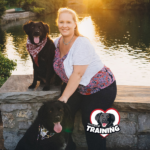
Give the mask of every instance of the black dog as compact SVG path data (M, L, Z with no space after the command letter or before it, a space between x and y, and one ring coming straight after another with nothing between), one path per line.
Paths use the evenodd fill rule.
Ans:
M53 62L54 57L55 53L55 46L53 42L48 35L49 33L49 25L45 23L41 22L36 22L30 21L22 26L25 32L28 36L30 43L36 45L40 44L47 36L47 41L43 48L42 49L37 55L36 62L35 60L31 54L30 55L32 59L34 72L34 77L33 82L31 86L29 86L29 89L34 89L36 85L38 80L42 82L40 83L45 83L45 85L43 89L45 91L50 89L50 82L54 75ZM57 77L55 84L58 85L59 85L61 81L60 78Z
M37 118L36 119L26 132L22 139L19 142L15 150L65 150L66 147L68 142L69 134L69 133L73 126L73 122L70 114L70 110L67 104L57 100L55 100L47 102L39 109Z
M98 122L98 126L99 124L101 128L107 128L113 126L113 122L115 121L115 116L113 114L107 113L99 113L95 116L95 120Z

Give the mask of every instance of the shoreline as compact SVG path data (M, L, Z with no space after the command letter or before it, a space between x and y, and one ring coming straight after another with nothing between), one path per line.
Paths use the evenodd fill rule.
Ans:
M27 18L34 17L36 16L36 13L30 12L31 11L28 11L24 12L15 13L15 12L10 13L6 13L3 15L1 20L0 21L0 26L5 25L10 22L19 20Z

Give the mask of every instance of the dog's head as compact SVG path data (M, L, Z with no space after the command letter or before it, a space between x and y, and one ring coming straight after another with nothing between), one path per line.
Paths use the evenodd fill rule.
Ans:
M37 44L41 42L49 33L49 25L40 21L41 22L36 22L30 21L28 22L23 25L23 29L27 35L28 35L30 40L32 44Z
M104 128L112 126L114 121L115 121L115 116L113 114L107 113L100 113L95 116L96 121L100 124L98 125L102 125L100 126Z
M57 100L52 100L54 101L51 101L44 103L44 105L40 108L38 113L38 117L40 121L41 126L42 125L50 131L54 131L58 133L65 129L70 127L71 125L72 127L72 120L70 110L68 105L67 104Z

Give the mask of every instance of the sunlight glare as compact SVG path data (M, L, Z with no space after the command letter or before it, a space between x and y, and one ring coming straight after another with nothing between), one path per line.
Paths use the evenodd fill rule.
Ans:
M79 31L83 36L87 37L92 41L96 40L95 39L95 32L96 34L95 29L94 22L92 21L91 16L87 17L84 17L83 20L82 19L79 23Z

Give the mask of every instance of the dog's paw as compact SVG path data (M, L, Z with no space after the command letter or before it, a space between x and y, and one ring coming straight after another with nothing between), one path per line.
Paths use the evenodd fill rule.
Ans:
M33 84L29 86L28 89L34 89L36 85Z
M44 86L43 91L46 91L50 90L50 86Z

